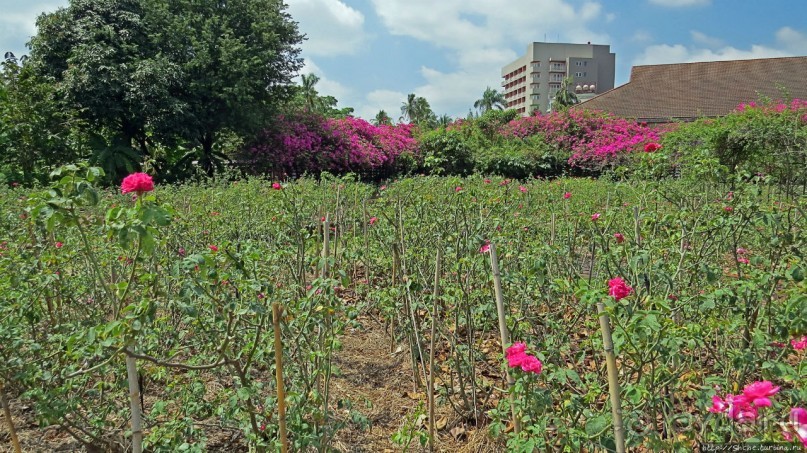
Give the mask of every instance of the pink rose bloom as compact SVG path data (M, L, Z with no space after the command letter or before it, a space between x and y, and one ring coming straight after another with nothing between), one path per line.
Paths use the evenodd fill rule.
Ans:
M63 243L61 242L56 242L55 245L56 248L61 248L63 247Z
M745 264L749 264L750 262L748 258L740 256L737 260L738 263Z
M463 190L462 187L457 186L455 189L455 192L459 192Z
M369 225L372 225L378 221L378 218L376 217L371 217L369 221Z
M570 199L572 195L570 192L565 192L563 196L564 199Z
M740 255L744 255L748 253L748 251L746 249L742 248L737 248L736 251L737 254Z
M629 286L626 283L621 277L617 277L608 281L609 288L609 296L615 297L616 302L626 297L632 293L633 289Z
M178 250L178 255L182 257L184 257L186 254L186 250L182 247L181 246Z
M597 221L600 217L601 216L600 213L596 213L592 215L591 218L592 221Z
M488 253L490 250L490 245L491 244L487 243L480 247L479 252L481 254Z
M795 407L791 409L789 421L783 434L786 440L793 440L793 434L807 448L807 409L799 407Z
M386 185L382 185L380 188L381 192L382 191L386 190L387 186Z
M733 207L729 206L726 206L723 208L725 212L729 213L733 212Z
M507 179L503 180L500 184L500 186L504 186L508 185L510 181Z
M729 405L728 411L726 413L727 417L738 422L752 421L756 419L758 415L756 407L752 406L747 396L741 394L736 396L731 395L727 395L726 400Z
M724 400L717 395L712 396L712 406L708 410L709 412L714 413L723 413L729 408L729 404Z
M490 184L491 182L491 180L486 178L485 180L484 178L484 183L486 184Z
M616 233L613 235L617 242L618 243L620 244L624 242L625 238L624 237L621 233Z
M121 184L121 190L122 194L133 192L140 194L154 190L154 185L152 177L145 173L139 172L131 174L124 178Z
M791 344L795 350L802 350L807 349L807 336L802 336L798 341L795 339L791 340Z
M524 353L520 353L518 354L514 354L507 357L508 365L511 368L515 368L519 367L526 361L528 356Z
M282 190L282 185L280 183L276 182L275 181L272 185L272 189L277 190Z
M217 246L215 245L210 245L209 248L211 251L216 252L219 250Z
M758 407L771 407L771 400L767 397L774 395L779 391L780 387L774 387L770 381L759 381L747 385L744 387L742 396Z
M531 355L525 355L525 357L521 364L521 367L524 372L529 372L537 374L540 374L542 370L542 365L541 361L537 358Z
M517 342L507 348L506 353L508 357L512 355L521 354L525 353L526 348L526 344L522 342Z
M526 193L527 192L527 188L524 186L519 186L519 189L522 193Z

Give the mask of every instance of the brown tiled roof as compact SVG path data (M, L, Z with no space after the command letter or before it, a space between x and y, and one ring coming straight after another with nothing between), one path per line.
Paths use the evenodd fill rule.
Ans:
M807 57L776 58L639 66L634 66L628 83L579 104L575 108L605 111L617 116L646 121L667 121L671 119L689 119L705 116L709 117L726 115L741 103L759 100L760 96L779 99L784 97L778 86L784 87L789 96L794 98L807 99Z

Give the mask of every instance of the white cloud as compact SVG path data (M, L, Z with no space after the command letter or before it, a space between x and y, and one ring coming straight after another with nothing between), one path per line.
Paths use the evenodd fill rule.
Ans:
M707 35L701 32L694 30L690 31L690 33L693 42L702 44L710 48L715 48L720 47L724 45L724 43L721 39Z
M784 27L775 32L776 46L753 44L748 49L742 49L731 46L722 46L714 49L701 47L687 47L681 44L663 44L647 46L643 53L634 58L633 65L640 65L709 61L785 57L801 54L807 43L807 36L789 27Z
M390 118L397 122L400 115L400 107L407 97L406 93L390 90L375 90L368 93L357 109L355 115L370 121L380 110L384 110Z
M729 46L714 50L703 48L688 48L680 44L672 45L662 44L647 47L644 52L634 59L634 65L640 65L696 62L747 59L766 58L790 56L792 53L782 50L759 45L753 45L748 49L739 49Z
M545 39L566 42L610 42L609 36L591 31L590 25L609 20L609 16L598 1L588 1L577 7L567 0L420 0L371 0L376 13L391 34L410 37L443 49L447 60L456 63L456 67L448 71L425 67L420 70L426 83L413 89L414 93L427 99L436 113L463 117L487 86L501 90L499 83L501 67L517 58L531 42Z
M304 60L304 65L299 74L315 74L320 78L315 87L320 96L333 96L341 102L352 94L350 88L334 80L328 78L321 69L317 66L315 62L309 58ZM295 82L299 84L300 80L299 76L295 78Z
M710 5L712 0L650 0L650 3L666 7L682 7L701 6Z
M789 27L783 27L777 31L776 36L777 41L786 49L794 53L802 56L807 48L807 35L799 32Z
M364 29L364 15L359 11L348 6L340 0L288 0L288 11L299 24L299 30L307 35L307 40L302 43L303 53L318 56L328 56L354 54L359 50L366 40L366 35Z

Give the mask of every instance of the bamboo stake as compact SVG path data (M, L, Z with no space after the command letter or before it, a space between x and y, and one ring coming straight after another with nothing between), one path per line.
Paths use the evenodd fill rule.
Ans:
M127 354L125 359L126 365L130 400L132 439L132 453L142 453L142 440L143 436L142 427L140 399L140 392L136 360L133 356Z
M435 272L433 294L433 307L431 321L430 353L429 358L429 376L428 387L429 409L429 451L434 452L435 426L434 387L435 377L434 373L436 326L436 321L438 310L438 299L440 291L439 286L441 271L442 250L438 247L436 255Z
M329 404L330 394L331 364L333 343L332 338L328 338L326 349L325 335L332 336L332 318L330 300L325 310L325 331L320 343L321 349L326 351L325 360L325 369L323 387L323 418L325 423L328 423ZM330 235L330 217L326 212L323 228L323 244L322 255L323 263L321 271L321 278L324 280L329 278ZM326 447L329 441L329 434L325 433L323 446Z
M2 404L2 407L9 431L13 448L15 453L21 453L22 451L20 443L15 428L7 399L2 381L0 381L0 404Z
M323 279L327 278L329 270L329 265L328 260L330 253L330 223L329 214L325 214L325 219L323 223L323 242L322 255L323 263L321 271L321 278Z
M556 233L556 215L553 211L551 218L551 230L550 245L554 245L555 241Z
M618 373L611 332L609 315L604 311L604 304L598 301L597 306L602 333L607 368L609 389L611 403L614 428L615 441L617 453L625 453L625 447L624 428L622 420L622 415L620 395L620 387L618 379Z
M276 301L272 305L274 336L274 340L276 375L279 429L279 434L281 442L282 453L287 453L289 449L286 428L286 409L285 394L283 378L282 351L280 324L280 319L281 309Z
M492 242L489 249L491 264L494 282L494 287L498 317L500 335L503 352L506 354L506 350L510 342L509 331L506 324L506 317L502 289L500 271L495 246ZM515 434L519 434L521 430L521 424L515 405L515 399L514 394L510 391L509 396L512 413ZM508 370L507 377L508 388L511 390L515 383L511 374Z

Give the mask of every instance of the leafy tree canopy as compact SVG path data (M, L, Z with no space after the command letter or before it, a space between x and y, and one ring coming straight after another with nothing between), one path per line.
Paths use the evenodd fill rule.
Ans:
M225 157L215 146L220 139L234 133L244 136L254 133L293 92L291 78L302 66L299 46L302 38L281 0L235 0L224 2L209 0L71 0L69 6L41 16L37 21L38 33L31 41L31 60L37 72L53 80L64 97L89 120L120 135L126 143L134 143L145 158L151 154L150 148L156 144L179 144L211 175Z

